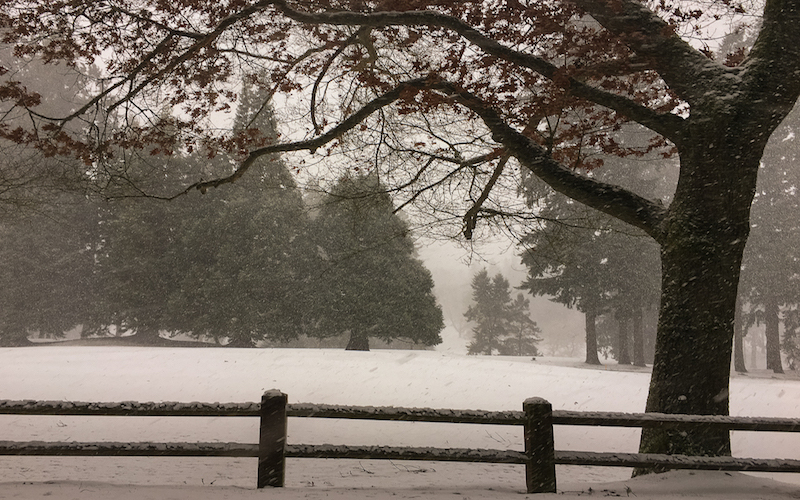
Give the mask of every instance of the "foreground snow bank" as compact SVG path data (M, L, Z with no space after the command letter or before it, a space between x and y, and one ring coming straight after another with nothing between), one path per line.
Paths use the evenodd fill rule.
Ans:
M649 379L648 370L607 366L591 369L575 360L467 356L425 351L348 352L339 350L103 347L48 346L0 350L0 399L28 399L74 401L107 401L256 402L266 389L277 388L287 393L291 402L375 406L397 406L520 411L523 399L534 396L547 398L556 409L637 412L643 411ZM256 464L254 459L0 457L0 498L73 498L164 499L247 498L264 493L254 491ZM287 463L287 489L270 491L269 498L488 498L519 498L524 489L524 468L516 466L471 464L293 459ZM0 440L29 441L206 441L256 443L258 434L257 418L152 417L44 417L0 416ZM522 449L521 427L502 426L298 419L289 419L289 443ZM575 496L601 492L627 495L626 484L637 498L671 499L697 490L704 499L798 498L799 488L739 474L687 472L630 480L630 470L609 468L558 467L559 491ZM734 378L731 387L731 410L734 415L777 417L800 416L800 383L791 377L751 376ZM633 452L638 447L638 429L556 427L556 449ZM734 456L800 459L800 435L738 432L733 435ZM773 475L783 480L797 480L799 475Z
M451 469L447 474L412 470L398 473L399 478L393 481L378 471L367 470L374 464L362 464L353 469L354 475L330 476L336 484L326 480L317 482L313 473L303 474L305 484L293 484L281 489L259 490L227 486L137 486L90 482L65 481L44 483L5 483L0 485L0 499L16 499L29 500L42 498L96 500L235 500L271 498L275 500L330 499L365 500L369 499L482 500L546 500L592 496L597 497L631 497L640 500L669 500L702 498L708 500L795 500L799 497L797 488L770 480L734 473L700 471L696 472L680 471L613 482L584 482L564 485L557 494L544 494L530 495L496 481L503 478L502 471L485 470L479 476L501 472L493 486L488 486L492 481L488 478L479 486L472 484L454 484L462 475ZM431 467L438 468L443 464L432 463ZM323 472L327 467L323 467L314 471ZM441 479L442 484L432 484Z

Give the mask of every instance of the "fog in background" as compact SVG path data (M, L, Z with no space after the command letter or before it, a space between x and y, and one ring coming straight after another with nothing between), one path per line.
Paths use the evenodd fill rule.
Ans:
M471 249L465 248L454 242L422 240L418 246L419 256L431 272L435 283L434 291L443 311L446 329L442 332L443 343L434 349L462 353L467 353L467 344L472 340L471 325L465 320L464 315L471 302L471 281L474 274L485 267L491 276L501 273L507 278L514 289L512 296L520 292L516 289L526 277L527 271L520 261L519 251L511 242L498 239L494 242L482 244ZM550 301L544 297L533 297L523 291L531 301L531 317L542 331L540 335L543 340L538 346L543 355L556 356L583 357L585 353L584 328L584 315L578 311Z

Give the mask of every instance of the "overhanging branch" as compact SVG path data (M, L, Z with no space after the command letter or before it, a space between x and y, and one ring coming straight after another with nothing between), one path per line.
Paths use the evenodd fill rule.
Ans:
M500 159L491 176L478 198L464 216L464 229L463 234L467 240L472 239L472 235L477 223L478 214L481 210L483 205L489 196L496 183L502 174L507 163L511 155L505 152Z
M543 147L508 125L494 109L473 95L447 81L432 76L403 82L390 91L374 99L327 132L312 139L263 147L252 151L233 174L218 179L194 183L175 197L185 194L194 189L204 192L208 189L235 182L262 156L284 152L307 150L311 152L333 141L354 128L371 114L401 98L420 91L439 91L448 95L456 102L466 107L479 116L493 135L494 139L522 164L554 189L576 200L619 219L643 230L659 241L661 234L661 224L667 211L660 203L649 200L623 188L578 174L553 159ZM499 176L503 169L496 169L494 174Z
M621 38L640 60L647 62L679 97L691 104L706 92L706 85L731 70L709 59L706 55L695 49L675 33L675 29L650 9L637 0L573 0L576 5L582 9L598 22L608 31Z
M208 189L235 182L262 156L278 153L297 151L308 151L313 153L319 148L333 141L355 127L374 112L394 102L408 93L414 93L426 88L435 88L439 80L428 78L421 78L402 83L390 91L374 99L337 125L328 131L314 138L302 141L266 146L252 151L231 175L213 180L196 182L172 198L176 198L196 189L204 193Z
M536 72L549 79L553 80L558 74L559 68L543 58L530 54L514 50L485 35L460 19L433 11L417 11L364 13L345 11L311 13L298 11L288 6L285 0L273 0L272 3L291 19L301 23L317 25L321 24L378 27L393 26L411 26L416 25L448 29L458 34L488 54ZM667 138L674 143L679 144L684 121L681 117L668 113L659 113L626 97L597 88L573 78L566 78L562 84L571 94L613 110Z
M439 88L447 92L458 102L478 115L493 134L494 140L501 144L525 167L529 169L538 177L557 191L588 206L619 219L641 229L658 241L661 241L662 231L661 224L666 215L666 209L658 202L652 201L623 188L581 175L555 161L544 148L529 138L509 126L495 110L473 95L448 82L439 82Z

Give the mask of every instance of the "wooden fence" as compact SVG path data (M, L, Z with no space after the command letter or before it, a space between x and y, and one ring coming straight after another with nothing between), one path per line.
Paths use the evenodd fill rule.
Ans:
M556 492L555 464L632 467L663 466L667 468L780 472L800 472L800 460L786 460L623 453L560 451L554 449L553 425L686 428L699 426L741 431L800 432L800 419L726 417L658 414L634 414L599 412L552 411L550 403L540 398L531 398L524 402L522 411L494 411L385 407L365 407L300 404L287 404L287 396L279 391L266 391L260 403L140 403L136 402L106 403L18 401L0 401L0 414L33 415L157 416L260 417L259 444L202 442L193 443L109 442L84 443L34 442L0 442L0 455L99 456L177 456L258 457L257 487L284 486L285 458L344 458L475 462L525 465L527 492ZM287 444L287 417L302 417L506 425L524 426L524 452L511 450L423 448L402 447Z

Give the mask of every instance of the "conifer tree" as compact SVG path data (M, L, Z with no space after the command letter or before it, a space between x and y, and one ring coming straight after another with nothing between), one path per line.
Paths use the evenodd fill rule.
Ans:
M473 331L474 339L468 346L468 353L491 355L496 352L507 355L538 355L536 344L541 340L537 335L540 331L535 322L530 317L529 302L520 292L515 300L511 298L510 285L507 279L500 273L491 278L485 268L474 275L471 283L473 303L465 314L466 319L474 324Z
M442 312L434 297L432 276L415 254L414 244L410 237L407 225L394 211L391 199L375 176L367 174L342 177L324 199L313 224L318 256L318 266L311 283L314 290L313 325L310 335L320 338L349 334L347 350L369 350L369 337L387 341L406 340L428 346L441 343L440 332L444 326Z
M102 299L98 289L97 251L100 244L97 205L82 196L64 194L37 213L4 221L0 226L0 345L15 346L27 344L27 338L34 334L42 337L59 338L68 330L82 326L86 332L96 332L104 326L98 315L97 306Z
M499 353L503 355L524 356L536 356L540 354L537 345L542 339L537 335L542 332L534 320L530 318L530 300L524 297L523 293L518 293L515 299L508 304L508 334L502 343Z
M106 224L110 232L105 263L110 312L123 327L135 330L143 343L160 342L159 331L188 334L199 339L211 339L232 346L252 347L262 340L286 340L295 338L301 333L308 294L305 285L307 273L306 213L301 194L291 174L277 156L265 156L253 165L254 174L234 184L166 202L149 199L122 200L116 204L113 216ZM154 178L153 171L160 171L162 179L178 180L197 174L212 177L230 172L233 158L226 154L209 155L202 151L179 151L170 155L129 155L127 169L148 170L148 177ZM266 103L267 93L244 83L242 100L236 116L237 130L245 130L256 141L274 140L277 131L271 108Z

